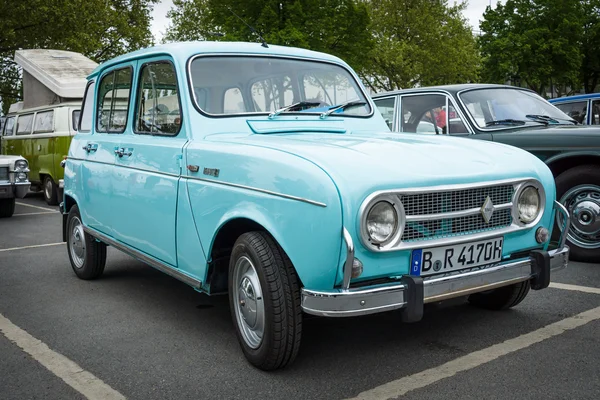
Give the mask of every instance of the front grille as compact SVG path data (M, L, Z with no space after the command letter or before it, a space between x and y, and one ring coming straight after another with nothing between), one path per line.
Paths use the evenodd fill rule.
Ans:
M512 215L511 208L496 209L487 224L479 210L489 196L495 206L510 204L515 191L512 184L501 185L439 192L408 194L403 193L398 195L403 205L407 217L412 217L406 224L401 239L404 242L439 239L448 237L472 234L508 227L512 222ZM476 209L471 215L434 219L432 220L425 217L434 214L442 214Z
M7 167L0 167L0 181L8 181L9 179L9 168Z
M402 235L402 241L408 242L412 241L437 239L445 237L470 234L487 231L510 226L512 221L511 209L496 210L491 218L489 223L486 223L481 214L446 219L412 222L407 222L405 229Z
M400 199L404 207L406 215L414 216L419 215L436 214L440 213L460 211L472 208L480 208L488 196L495 205L510 203L515 190L512 184L495 186L442 192L437 192L413 194L401 194Z

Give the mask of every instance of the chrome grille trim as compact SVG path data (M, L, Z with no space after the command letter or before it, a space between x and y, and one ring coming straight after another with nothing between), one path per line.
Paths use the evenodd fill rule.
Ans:
M529 228L536 225L545 213L545 194L543 185L535 178L523 178L470 184L444 185L429 187L378 191L373 193L364 200L359 211L359 236L363 245L373 251L382 252L418 248L426 248L460 243L503 235L512 232ZM404 211L404 228L388 243L379 246L370 242L364 223L366 215L372 206L383 198L395 198ZM516 203L521 190L528 185L536 187L540 193L541 205L539 214L535 221L526 225L519 221ZM494 204L492 217L487 224L480 211L488 195Z
M7 167L0 167L0 181L9 181L9 168Z

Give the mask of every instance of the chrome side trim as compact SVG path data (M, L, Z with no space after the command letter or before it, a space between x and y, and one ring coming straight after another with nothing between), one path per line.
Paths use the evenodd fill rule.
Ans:
M561 230L561 235L559 241L558 249L561 249L565 247L569 229L570 225L570 215L566 207L559 202L555 200L554 204L557 211L564 215L564 222L563 226Z
M451 212L435 214L419 215L406 216L406 222L419 221L424 221L442 219L447 219L463 217L472 215L476 215L481 213L481 208L472 208L466 210ZM501 210L514 207L512 202L498 205L494 205L494 211Z
M84 226L84 231L88 234L105 243L135 258L140 261L145 263L158 270L191 286L196 289L201 289L202 283L201 281L185 273L159 261L141 252L128 247L118 241L107 236L88 227Z
M343 227L343 237L346 244L346 259L344 264L343 277L342 290L347 291L349 287L351 279L353 262L354 262L354 246L353 241L347 229Z
M329 317L344 317L364 315L399 309L408 305L405 296L406 287L403 283L381 286L383 285L348 290L314 291L303 288L301 295L301 305L304 311L310 314ZM424 282L424 303L436 302L509 285L531 279L534 275L531 258L506 262L489 268L453 275L427 279ZM568 266L569 247L559 249L548 252L550 257L550 268L553 273Z
M242 189L254 191L270 195L284 198L297 201L303 202L314 205L322 207L326 207L328 206L324 203L304 198L286 194L259 188L244 185L221 181L210 179L202 178L191 176L186 176L182 175L181 177L185 179L196 180L215 184L228 186Z

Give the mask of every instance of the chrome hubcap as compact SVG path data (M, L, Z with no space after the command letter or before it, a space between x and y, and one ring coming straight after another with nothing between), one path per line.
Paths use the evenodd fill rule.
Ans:
M73 217L70 223L69 229L70 233L69 244L70 244L69 249L71 257L76 268L82 268L84 263L86 249L85 242L83 227L79 218L77 217Z
M45 183L44 187L46 198L50 199L52 192L52 183L48 178Z
M243 339L248 346L254 349L259 347L263 339L265 322L265 317L264 302L260 282L255 268L251 260L244 255L237 260L234 268L233 291L232 301L237 302L234 306L236 317Z
M580 185L570 189L561 197L560 202L568 209L571 216L571 226L568 233L568 240L580 247L592 249L600 247L600 186L592 185ZM562 218L559 225L562 226Z

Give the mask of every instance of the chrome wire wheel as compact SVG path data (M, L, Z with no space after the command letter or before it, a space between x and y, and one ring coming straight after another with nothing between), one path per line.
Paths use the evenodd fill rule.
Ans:
M570 189L561 197L560 201L568 210L571 216L571 225L568 232L568 240L572 243L582 248L591 249L595 249L600 248L600 186L594 185L587 184L575 186ZM561 214L559 217L559 226L562 231L563 219Z
M80 269L84 266L86 252L85 235L81 221L78 217L73 217L70 222L69 227L69 250L73 263L76 268Z
M240 331L245 343L252 349L257 349L261 344L264 336L265 324L265 308L262 290L257 272L251 260L245 256L241 256L236 262L234 267L233 288L233 299L236 303L234 307L236 317Z

